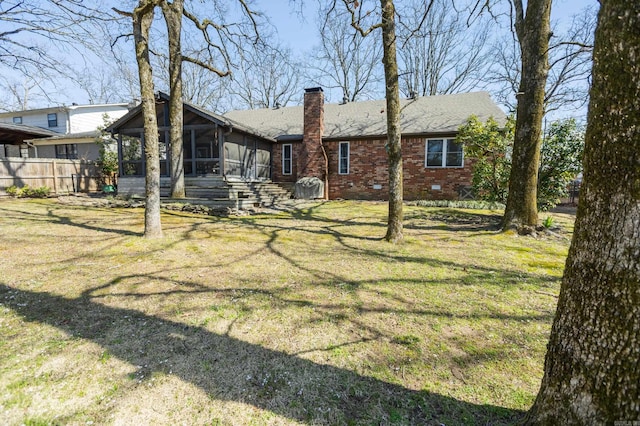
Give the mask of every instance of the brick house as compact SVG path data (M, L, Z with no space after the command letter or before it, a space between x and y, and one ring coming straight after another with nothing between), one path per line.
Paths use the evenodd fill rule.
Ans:
M187 193L201 193L203 185L223 187L274 182L290 185L305 177L315 177L326 183L325 194L331 199L360 199L383 200L388 197L388 173L386 145L386 100L333 104L325 103L323 90L319 88L305 89L304 105L253 110L237 110L220 115L184 102L184 167ZM457 130L473 114L483 121L492 116L499 122L506 122L506 116L486 92L476 92L401 100L401 121L405 199L459 199L468 195L472 177L470 161L465 160L462 146L454 142ZM144 140L141 110L138 106L107 128L117 138L120 167L118 193L143 196L145 168ZM170 167L168 95L159 92L156 102L160 141L161 192L168 195ZM237 190L245 193L250 189Z
M382 100L335 104L325 104L322 88L305 89L304 105L284 108L232 111L224 115L228 119L245 124L276 141L272 148L271 161L272 167L271 180L275 182L294 182L303 177L316 177L328 184L328 198L333 199L386 199L388 194L388 181L386 145L386 101ZM469 93L423 97L401 100L401 120L404 186L405 200L426 199L457 199L465 196L471 184L471 162L465 160L462 147L454 141L458 129L473 114L483 121L491 117L503 123L506 119L505 114L491 99L487 92Z

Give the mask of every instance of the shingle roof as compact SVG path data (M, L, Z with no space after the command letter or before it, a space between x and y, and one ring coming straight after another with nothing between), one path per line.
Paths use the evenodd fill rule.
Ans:
M243 132L262 137L266 139L273 139L270 135L264 133L259 129L249 123L243 123L207 110L194 104L187 102L183 102L184 106L198 115L217 124L222 126L235 128ZM106 128L106 131L117 133L127 122L141 114L141 105L137 105L126 114ZM170 96L163 92L158 92L156 96L157 100L167 102L170 100Z
M22 143L25 139L45 137L56 135L57 133L50 130L37 127L20 124L6 123L0 123L0 140L9 143Z
M48 136L57 135L58 133L50 130L38 127L20 124L8 123L0 123L0 127L4 130L16 132L20 132L31 135L36 136Z
M472 115L477 115L482 122L492 116L499 122L506 121L506 115L492 100L488 92L468 93L422 97L401 100L401 132L407 135L454 132ZM324 104L325 124L324 138L346 138L378 136L386 135L386 101L384 100L365 101L342 104ZM223 116L258 130L262 133L278 140L301 139L303 131L303 106L294 106L275 109L239 110L228 112Z
M100 136L101 132L97 130L90 131L80 132L76 133L58 134L45 138L40 139L41 141L52 140L64 140L79 139L96 138Z

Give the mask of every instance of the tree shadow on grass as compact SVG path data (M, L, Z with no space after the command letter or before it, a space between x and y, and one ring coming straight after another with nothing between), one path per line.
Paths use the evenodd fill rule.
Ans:
M213 399L246 403L291 419L309 424L472 424L508 425L518 423L524 412L487 405L477 405L428 391L416 391L329 365L323 365L283 352L276 351L243 341L228 335L213 333L203 328L149 316L135 310L111 307L96 302L86 296L70 299L43 292L24 291L0 283L0 302L27 321L53 326L75 337L89 340L103 347L109 354L137 367L136 377L144 381L154 373L171 374L202 389Z
M126 236L142 236L143 232L136 232L125 229L121 229L116 225L111 223L109 227L101 226L97 226L91 223L98 222L94 220L88 221L82 221L70 214L62 214L63 207L80 209L76 206L68 206L62 205L60 206L46 206L47 215L39 213L31 212L24 210L0 208L2 214L4 219L8 219L23 220L27 219L34 222L50 223L52 225L60 225L71 226L87 230L110 234L114 234ZM94 213L99 213L103 209L91 207Z

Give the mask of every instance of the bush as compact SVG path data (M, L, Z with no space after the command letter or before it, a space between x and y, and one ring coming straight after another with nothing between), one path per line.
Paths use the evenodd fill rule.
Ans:
M45 186L37 188L31 188L28 184L21 188L19 188L13 185L5 190L7 194L19 198L45 198L49 196L51 191L49 187Z
M5 189L5 191L6 193L11 196L16 197L18 196L19 189L14 185L13 185Z
M471 116L465 125L460 127L456 141L464 144L465 155L474 160L473 167L472 185L475 198L489 202L506 203L508 192L508 185L511 166L511 156L515 127L515 122L512 117L508 119L504 127L500 125L491 116L484 124L475 116Z
M568 195L568 185L582 169L582 160L584 149L584 141L585 129L583 125L577 123L575 119L566 119L551 123L550 127L545 133L541 148L541 156L538 180L538 197L537 201L539 210L546 211L556 206L560 200Z
M459 133L456 140L464 144L465 155L474 160L472 184L475 198L482 200L503 203L507 201L512 156L512 150L515 128L515 123L511 117L502 129L491 117L483 124L477 117L471 116L465 125L459 128ZM553 122L545 133L541 146L537 193L538 210L548 210L558 204L563 197L567 196L567 186L581 170L584 147L584 126L577 123L574 118Z

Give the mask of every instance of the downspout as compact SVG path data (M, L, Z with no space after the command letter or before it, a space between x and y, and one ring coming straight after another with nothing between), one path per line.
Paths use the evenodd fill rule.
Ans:
M71 131L71 126L70 113L69 108L65 108L66 116L66 129L65 134L73 133Z
M38 158L38 152L37 147L32 143L34 142L26 141L25 139L24 143L29 147L33 148L34 152L34 158Z
M325 162L324 167L324 200L329 200L329 162L328 157L322 138L320 140L320 144L324 158Z

